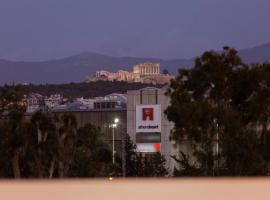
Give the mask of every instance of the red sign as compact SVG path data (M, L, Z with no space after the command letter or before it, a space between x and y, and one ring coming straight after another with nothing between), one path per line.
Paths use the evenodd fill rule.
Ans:
M142 117L143 121L153 121L154 119L154 108L142 108Z
M160 151L160 143L156 143L158 144L154 144L154 147L155 151Z

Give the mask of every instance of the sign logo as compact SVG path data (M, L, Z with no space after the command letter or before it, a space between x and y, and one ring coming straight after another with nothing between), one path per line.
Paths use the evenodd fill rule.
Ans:
M152 132L161 132L161 105L157 104L153 105L136 105L136 131L137 133L148 132L148 133Z
M143 121L153 121L154 119L154 109L152 108L142 108L142 112L143 116L142 117Z

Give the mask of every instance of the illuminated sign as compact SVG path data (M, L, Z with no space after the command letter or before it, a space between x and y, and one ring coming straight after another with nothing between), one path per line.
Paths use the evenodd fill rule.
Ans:
M161 132L161 106L159 105L136 105L136 132Z
M137 152L145 153L149 153L160 152L160 143L138 143L136 144L137 146Z

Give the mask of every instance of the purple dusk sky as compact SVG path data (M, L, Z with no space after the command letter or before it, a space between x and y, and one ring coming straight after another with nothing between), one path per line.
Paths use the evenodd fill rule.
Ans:
M270 41L270 27L269 23L270 15L270 0L0 0L0 58L16 60L43 60L68 56L85 51L97 52L114 56L132 56L166 58L187 58L195 56L208 49L219 49L226 44L239 49L251 47Z

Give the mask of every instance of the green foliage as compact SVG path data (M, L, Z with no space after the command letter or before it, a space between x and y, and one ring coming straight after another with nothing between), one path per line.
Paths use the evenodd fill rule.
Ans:
M75 153L74 154L74 161L71 168L70 177L101 177L108 176L111 171L111 152L109 148L108 144L105 143L103 137L102 139L102 134L99 129L94 126L90 124L86 124L85 126L81 127L78 131Z
M202 170L197 167L196 166L196 162L191 163L190 158L188 155L181 151L180 150L179 155L175 156L177 155L172 156L172 157L176 162L177 163L179 168L175 168L174 171L174 176L201 176L202 174Z
M136 150L136 146L131 140L129 136L127 134L126 139L127 137L126 146L126 176L129 177L163 177L168 175L168 171L165 164L166 164L166 160L165 160L164 156L159 153L147 154L143 155L142 153L137 153Z
M55 115L49 112L38 111L32 116L23 116L25 110L16 108L22 105L19 96L13 96L18 94L13 92L14 88L9 91L5 89L1 93L2 113L0 121L0 160L2 164L0 166L0 178L51 178L58 177L62 178L67 177L87 177L108 176L111 171L111 152L108 146L105 142L99 129L92 125L88 124L78 130L75 116L71 114Z
M228 47L224 47L223 51L219 53L212 51L208 51L196 59L194 68L187 70L179 70L179 75L171 82L171 86L167 92L171 99L171 105L166 109L165 113L170 121L174 122L175 125L171 137L179 146L186 137L190 141L193 146L193 156L195 156L197 163L196 168L200 171L201 175L205 175L209 176L214 174L235 176L254 175L262 175L267 174L266 165L269 161L261 150L268 142L265 136L267 131L267 124L269 123L270 87L269 81L270 75L270 64L258 64L250 66L243 63L238 55L236 50ZM217 132L219 135L219 142L221 151L217 154L214 149L217 138ZM185 162L186 158L182 156L180 163ZM194 175L192 171L189 175Z
M11 113L15 115L18 115L18 113L24 113L25 109L25 107L22 103L21 100L23 96L23 94L20 86L4 86L0 88L0 114L7 114L7 112Z
M151 84L133 83L121 82L115 81L117 82L103 81L97 81L99 82L83 83L79 83L57 84L35 85L31 84L27 86L17 86L21 91L23 94L38 93L45 96L48 96L52 94L60 94L67 98L76 98L83 97L88 98L92 97L103 96L113 93L126 93L127 90L135 90L140 89L145 87L154 86ZM162 87L162 85L155 85L155 87Z

